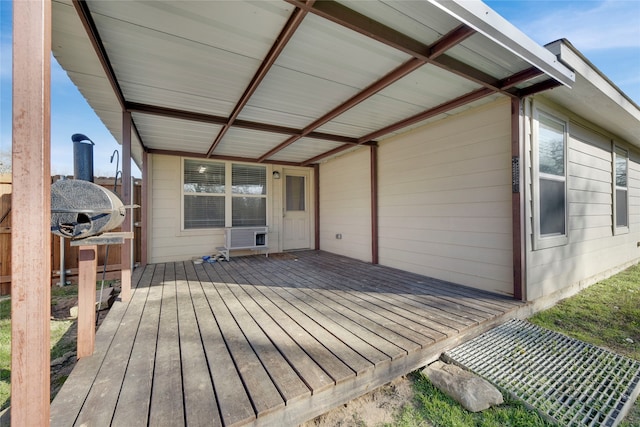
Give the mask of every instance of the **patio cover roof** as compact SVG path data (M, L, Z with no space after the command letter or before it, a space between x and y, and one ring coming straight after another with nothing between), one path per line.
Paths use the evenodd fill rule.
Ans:
M419 1L260 1L192 1L166 2L53 0L53 54L117 140L122 143L122 111L131 111L133 123L132 156L140 166L143 152L298 165L310 165L362 144L373 144L392 135L500 97L521 97L561 85L571 86L575 75L550 52L538 45L481 2L429 0Z

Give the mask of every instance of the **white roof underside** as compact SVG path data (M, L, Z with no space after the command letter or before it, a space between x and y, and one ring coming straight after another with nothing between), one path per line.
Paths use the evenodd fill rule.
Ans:
M79 10L70 0L53 0L53 54L117 140L122 141L122 110L131 110L134 125L132 155L139 165L144 150L202 157L233 158L307 165L331 157L322 155L350 144L373 142L501 96L508 96L547 80L570 86L574 75L549 52L533 42L497 15L483 18L486 6L464 6L470 2L404 1L352 1L328 2L341 10L337 22L312 9L305 17L236 118L231 115L298 5L295 1L179 1L86 1L90 17L122 95L120 100L85 29ZM445 65L426 63L400 76L319 125L308 126L410 60L423 54L393 44L394 37L384 40L384 34L396 34L425 46L431 45L463 24L476 32L452 44L437 60L446 58ZM504 90L495 90L464 105L457 105L394 129L393 125L485 87L534 67L541 71ZM349 20L363 14L381 36L376 37L340 22ZM212 145L225 123L229 126L219 143ZM297 134L297 139L289 145L278 146ZM473 69L471 78L460 75L468 68ZM369 141L366 136L379 132Z

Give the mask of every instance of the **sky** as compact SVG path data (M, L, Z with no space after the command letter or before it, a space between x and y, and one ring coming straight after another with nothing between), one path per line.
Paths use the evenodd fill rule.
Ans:
M589 0L577 1L553 0L500 0L484 2L539 44L543 45L565 37L616 85L637 104L640 104L640 0ZM117 163L109 161L115 149L121 151L121 147L104 126L69 79L63 69L52 58L51 95L51 174L73 175L73 164L71 135L75 133L85 134L94 141L94 173L98 176L115 176ZM11 0L0 0L0 171L10 162L11 142L11 59L12 5ZM134 166L132 174L140 178L140 171Z

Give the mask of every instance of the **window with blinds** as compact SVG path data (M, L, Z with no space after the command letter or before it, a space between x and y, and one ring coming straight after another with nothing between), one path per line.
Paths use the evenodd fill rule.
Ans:
M184 230L193 229L214 228L234 226L266 226L267 193L266 167L250 165L188 159L184 159L183 176L183 226Z
M192 229L224 227L225 223L225 163L207 162L196 160L184 160L183 187L184 229Z
M237 164L232 164L232 226L266 226L266 168L262 166L257 166Z

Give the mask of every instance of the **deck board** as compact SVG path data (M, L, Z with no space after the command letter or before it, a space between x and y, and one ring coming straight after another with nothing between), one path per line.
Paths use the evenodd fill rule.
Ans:
M212 381L210 377L204 348L200 339L200 334L191 297L191 283L194 279L189 280L184 263L176 263L176 285L180 347L183 375L183 387L186 425L201 425L222 426ZM193 263L188 263L190 267Z
M143 311L137 337L135 341L125 375L115 411L112 425L146 426L153 380L153 372L160 314L160 302L162 298L162 286L164 271L163 266L158 266L156 275L154 266L146 267L152 275L144 278L149 282L139 283L139 287L149 287L147 297Z
M194 288L193 296L197 319L208 362L223 423L226 426L242 425L254 420L256 416L249 397L240 377L235 370L235 365L226 345L219 325L209 304L206 294L213 291L213 285L200 266L196 270L197 276L201 284L200 289Z
M180 262L151 265L134 271L132 299L128 302L117 301L96 336L96 354L81 360L52 404L51 424L55 426L86 425L151 425L228 426L295 425L426 364L447 349L525 311L525 304L504 297L398 270L321 252L308 251L280 257L234 257L230 262L204 263Z
M180 354L179 324L177 312L176 275L174 263L167 263L164 273L164 283L160 311L160 315L154 372L153 385L149 415L149 425L168 425L167 420L173 420L173 426L179 426L184 425L183 387L182 380L182 370Z

